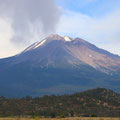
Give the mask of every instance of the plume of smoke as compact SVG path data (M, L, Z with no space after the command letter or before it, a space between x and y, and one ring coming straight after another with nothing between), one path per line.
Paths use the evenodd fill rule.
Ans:
M40 38L44 37L44 36L53 32L55 32L56 27L60 17L60 13L59 9L56 4L55 0L0 0L0 17L9 19L11 22L12 20L11 25L14 32L14 34L11 40L14 43L18 45L22 45L26 43L29 43L32 39L36 39L37 40Z

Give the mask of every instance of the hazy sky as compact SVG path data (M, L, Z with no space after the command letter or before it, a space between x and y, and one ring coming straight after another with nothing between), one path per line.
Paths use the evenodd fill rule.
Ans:
M22 50L27 47L32 43L36 41L40 41L42 39L47 35L51 33L56 33L62 35L67 35L71 37L79 37L84 39L92 43L113 53L118 54L120 55L120 19L120 0L55 0L0 0L0 58L6 57L9 56L16 54Z

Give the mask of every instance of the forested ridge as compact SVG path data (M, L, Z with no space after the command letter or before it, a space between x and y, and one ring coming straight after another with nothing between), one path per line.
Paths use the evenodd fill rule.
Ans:
M12 116L35 116L54 117L59 116L63 117L78 116L83 116L87 117L92 116L97 116L108 117L106 116L120 117L120 94L113 92L113 91L102 88L98 88L90 90L83 92L77 93L70 95L63 95L57 96L55 95L39 97L31 98L33 97L28 96L24 98L10 98L0 97L0 115L1 117Z

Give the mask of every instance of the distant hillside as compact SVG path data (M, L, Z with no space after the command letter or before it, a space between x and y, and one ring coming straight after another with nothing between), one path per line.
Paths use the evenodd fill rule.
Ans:
M54 96L56 95L40 97L33 98L28 96L29 97L18 99L9 99L2 97L0 97L0 116L12 116L25 115L36 116L36 115L49 117L62 116L62 117L67 116L100 116L104 117L109 116L120 117L120 94L118 94L110 90L109 90L102 88L96 88L98 89L94 89L83 92L70 95Z

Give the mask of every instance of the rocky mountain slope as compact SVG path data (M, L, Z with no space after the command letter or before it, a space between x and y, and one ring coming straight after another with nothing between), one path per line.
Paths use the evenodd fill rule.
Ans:
M92 44L80 38L75 38L75 39L68 37L64 37L57 35L50 35L41 41L33 44L26 49L22 52L12 57L3 59L0 60L0 95L11 96L17 96L32 95L32 96L48 94L56 94L71 93L99 86L102 87L111 88L120 91L120 57L109 52L99 48Z

